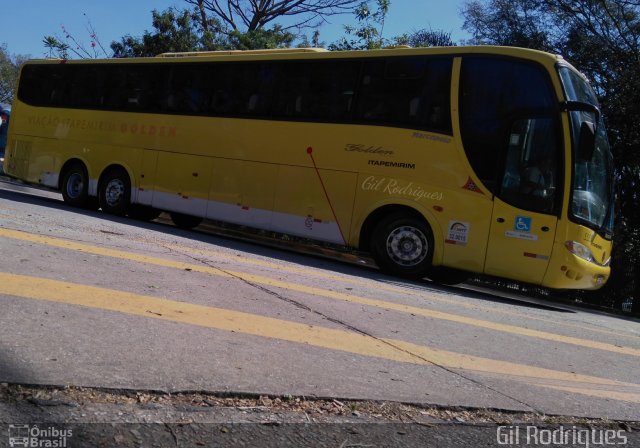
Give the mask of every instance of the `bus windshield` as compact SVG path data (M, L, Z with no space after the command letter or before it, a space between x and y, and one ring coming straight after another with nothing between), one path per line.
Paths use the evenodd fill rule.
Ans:
M570 116L573 145L573 170L570 214L580 222L610 237L613 231L614 183L613 160L603 120L596 111L576 110L569 110ZM564 66L559 69L565 92L568 101L586 103L597 107L598 103L594 91L582 76L569 67ZM579 151L580 131L583 122L597 123L595 139L595 146L592 156L587 160L580 156Z

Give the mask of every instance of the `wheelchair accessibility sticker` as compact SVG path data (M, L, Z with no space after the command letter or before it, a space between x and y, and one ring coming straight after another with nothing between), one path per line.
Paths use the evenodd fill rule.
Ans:
M518 216L516 216L514 230L520 232L530 232L531 230L532 218L528 217Z
M510 238L525 239L523 240L537 241L539 236L531 234L532 226L532 218L523 216L516 216L513 230L505 231L505 236Z

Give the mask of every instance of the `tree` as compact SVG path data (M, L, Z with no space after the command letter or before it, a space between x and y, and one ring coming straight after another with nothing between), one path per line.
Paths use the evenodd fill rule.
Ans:
M394 38L397 45L407 45L413 47L453 46L457 45L452 41L450 33L440 30L420 29L409 34L405 34Z
M89 44L87 45L80 39L67 30L64 25L61 26L63 37L56 35L45 36L43 40L43 44L47 50L50 57L56 57L62 59L68 59L71 55L82 59L89 58L110 57L100 40L98 35L89 18L84 14L86 20L85 27L89 37Z
M346 35L336 42L329 46L330 50L366 50L381 48L386 45L387 41L383 36L385 22L390 6L390 0L375 0L375 9L372 9L368 2L361 2L354 10L354 14L360 26L345 25L344 28Z
M472 1L465 4L463 12L464 20L463 28L471 32L472 36L471 43L482 45L486 44L518 46L548 51L552 50L552 45L550 41L548 17L541 9L539 0L493 0L488 2Z
M225 34L221 32L221 25L215 20L210 20L205 30L196 12L186 10L180 11L170 8L162 12L152 11L152 31L145 31L142 37L125 36L118 42L112 42L111 47L115 57L148 57L167 52L181 52L227 50L240 50L289 47L295 39L295 35L282 30L279 26L275 26L271 29L259 29L245 32L235 31Z
M295 39L295 35L291 33L284 31L277 25L270 30L260 29L245 32L235 31L229 34L226 40L226 49L243 50L263 49L284 48L289 48Z
M153 31L145 31L141 37L135 37L128 35L121 38L120 42L112 42L111 47L116 58L128 57L149 57L168 52L186 52L219 49L212 32L203 33L198 21L195 21L191 12L186 10L180 11L170 8L162 12L152 10L152 21Z
M291 23L287 26L281 25L283 31L308 27L316 27L325 21L327 16L351 12L354 6L358 4L363 0L224 0L184 0L189 4L193 5L199 17L200 22L205 31L209 28L212 18L222 22L224 33L239 32L248 32L266 28L270 24L277 20L286 19Z
M18 56L12 55L8 52L6 44L0 45L0 103L11 103L13 99L17 84L18 77L21 64L28 58L24 56Z

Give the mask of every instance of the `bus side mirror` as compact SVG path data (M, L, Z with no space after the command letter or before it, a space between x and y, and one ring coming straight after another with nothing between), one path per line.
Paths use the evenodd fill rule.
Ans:
M578 157L581 161L586 162L591 161L595 150L596 130L596 126L594 123L585 121L581 123L580 132L578 145Z

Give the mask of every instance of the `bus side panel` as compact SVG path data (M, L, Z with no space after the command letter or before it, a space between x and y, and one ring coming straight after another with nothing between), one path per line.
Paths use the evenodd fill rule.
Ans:
M445 192L447 199L442 212L436 213L435 215L442 230L444 248L442 265L450 267L475 272L482 272L484 268L487 240L489 234L493 204L490 198L480 193L470 191L460 188L460 191L451 191Z
M213 162L209 199L206 217L215 220L220 220L261 229L269 229L271 225L277 172L278 165L273 164L215 158Z
M272 229L276 231L328 242L346 245L349 237L347 233L350 227L357 179L356 173L327 170L316 170L312 168L298 167L281 165L279 169Z
M420 213L428 223L433 233L435 246L433 261L434 265L443 265L480 273L484 266L487 237L489 230L492 201L479 193L460 188L456 190L394 177L386 177L363 172L359 178L356 198L354 235L359 235L362 225L369 215L381 207L392 205L406 206Z
M164 210L177 212L202 217L206 215L212 159L207 157L161 152L158 156L158 161L152 203L153 207Z
M132 200L137 203L150 206L153 202L153 196L157 172L158 158L158 152L151 150L143 150L142 157L141 166L137 190L135 196L132 190Z
M45 185L54 188L58 188L58 172L61 166L59 152L59 143L57 140L18 135L13 134L6 149L6 161L4 169L10 175L31 183Z

